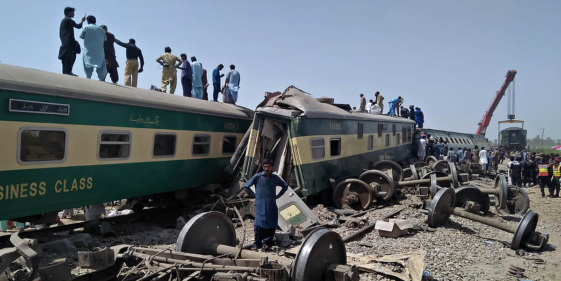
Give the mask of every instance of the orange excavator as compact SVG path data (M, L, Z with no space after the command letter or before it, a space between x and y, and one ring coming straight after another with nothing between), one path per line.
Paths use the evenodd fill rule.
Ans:
M517 72L516 70L509 70L506 75L505 79L502 86L496 93L496 95L493 100L483 117L479 124L479 126L476 132L477 135L485 135L487 128L489 125L494 112L502 98L505 94L507 89L510 84L514 79ZM509 101L509 112L511 112L511 107L514 108L514 100L511 104ZM510 119L514 119L514 113L512 109L512 115L507 116Z

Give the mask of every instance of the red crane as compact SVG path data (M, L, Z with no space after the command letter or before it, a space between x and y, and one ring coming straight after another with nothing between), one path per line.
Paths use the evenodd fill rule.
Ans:
M505 79L501 88L497 91L495 96L491 104L485 113L482 119L478 125L479 126L476 132L477 135L485 135L486 130L489 125L494 112L502 98L505 94L507 89L510 84L514 79L517 72L516 70L509 70L506 75Z

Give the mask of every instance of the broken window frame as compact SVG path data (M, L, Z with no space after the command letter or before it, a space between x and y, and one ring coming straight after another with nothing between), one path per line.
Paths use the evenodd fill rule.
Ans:
M339 157L341 156L342 138L340 137L333 137L331 138L330 139L330 157ZM333 145L332 147L333 141L338 141L338 154L333 154Z
M237 148L236 143L237 145L237 136L235 135L225 135L223 136L222 147L222 155L233 155L235 152ZM226 141L227 138L234 138L234 148L232 152L225 152L224 149L225 146L224 145Z
M112 130L101 130L98 135L98 139L97 156L98 160L103 161L128 160L130 158L132 150L132 134L130 131ZM124 146L128 145L128 152L126 157L101 157L100 153L103 145L117 145ZM119 135L128 135L129 138L128 141L102 141L103 136L104 134Z
M63 128L45 127L23 127L18 131L17 148L17 160L19 164L23 165L46 164L57 164L65 162L67 157L68 149L68 134L67 130ZM64 154L62 159L57 160L35 161L25 161L21 159L21 149L23 148L22 141L22 133L25 131L51 131L64 132L65 136L64 137Z
M152 153L152 157L157 159L160 158L173 158L176 156L177 148L177 135L176 133L172 133L156 132L153 137ZM155 155L155 151L156 139L157 136L173 136L174 138L173 154L157 155Z
M323 138L311 138L310 141L310 154L312 159L316 160L325 158L325 139ZM323 156L321 157L314 157L314 152L313 154L314 149L321 149L319 148L323 149ZM320 140L324 143L321 145L312 145L312 142L317 140Z

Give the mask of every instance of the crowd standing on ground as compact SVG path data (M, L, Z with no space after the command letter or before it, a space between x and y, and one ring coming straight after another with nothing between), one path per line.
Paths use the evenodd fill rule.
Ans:
M64 17L60 25L59 35L61 42L58 58L62 64L62 73L67 75L76 76L72 71L77 55L83 52L83 66L86 76L89 80L95 70L100 81L105 81L107 74L115 85L119 80L118 70L119 64L116 57L114 43L126 49L125 86L137 87L138 74L143 72L144 58L141 49L136 46L136 40L132 38L126 44L117 39L114 34L110 33L106 25L98 26L96 17L92 15L84 16L79 23L74 22L75 9L67 6L64 10ZM166 92L169 85L169 94L174 94L177 84L177 69L182 70L181 81L184 96L200 99L208 100L208 85L207 72L197 60L195 56L191 56L191 64L187 59L187 55L183 53L179 58L173 55L170 47L165 47L165 53L155 60L162 66L161 91ZM220 73L224 66L220 63L213 71L212 75L213 91L213 97L212 101L217 102L219 93L223 93L225 103L236 104L240 85L240 75L234 64L230 65L230 71L227 76L225 84L221 87L221 78L225 75ZM74 35L74 29L82 29L79 37L83 40L84 47L82 48ZM83 26L85 21L87 25Z

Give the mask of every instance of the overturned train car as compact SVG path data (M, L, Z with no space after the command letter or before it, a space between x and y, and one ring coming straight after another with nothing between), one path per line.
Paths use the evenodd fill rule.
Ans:
M402 178L392 177L391 169L394 162L405 166L416 161L417 142L414 122L405 118L384 116L350 111L348 106L335 104L332 99L326 98L317 99L292 85L283 92L265 93L265 99L256 109L252 126L250 130L241 171L241 181L247 180L261 169L261 164L264 159L273 160L275 172L288 182L291 187L303 197L317 195L320 201L342 207L349 203L362 205L361 210L377 199L388 200L394 195L395 187L394 181L398 181ZM488 141L483 137L474 135L431 129L423 129L423 133L430 134L436 138L448 139L450 148L466 147L473 149L475 145L486 146ZM348 199L347 193L358 189L375 191L363 198L354 198L352 203L341 199ZM357 192L362 195L371 192Z

